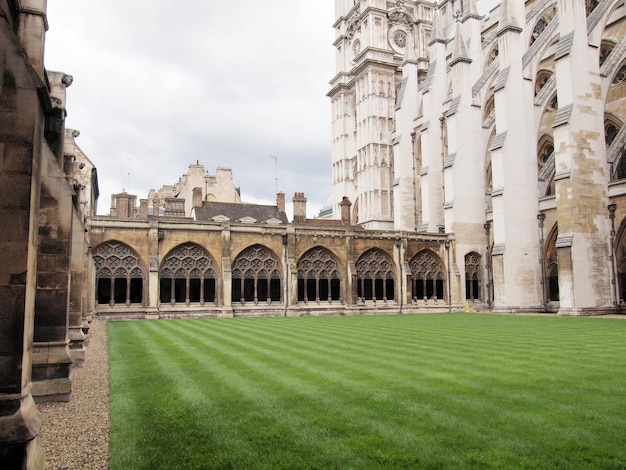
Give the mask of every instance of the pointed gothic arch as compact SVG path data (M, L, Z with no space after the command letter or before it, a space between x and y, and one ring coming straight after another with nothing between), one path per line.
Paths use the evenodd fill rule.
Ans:
M465 255L465 276L466 300L482 300L482 280L481 255L476 252L471 252Z
M617 232L615 246L616 267L618 280L618 288L619 302L623 304L626 297L626 218L622 220L622 221Z
M538 146L537 155L539 182L540 197L555 195L555 167L554 144L552 136L548 135L543 135L539 141Z
M496 131L495 126L492 131L488 140L487 147L485 153L485 210L488 211L492 210L492 198L491 198L493 187L493 177L492 166L491 149L496 135Z
M342 276L340 268L340 264L334 254L327 249L322 247L316 247L307 251L300 259L297 266L298 280L298 302L321 301L342 301L343 297L342 292Z
M128 305L135 303L145 304L144 292L145 270L141 264L139 256L135 250L125 243L116 241L107 241L96 247L93 251L93 256L96 272L96 304L108 304L112 307L117 304Z
M175 247L164 257L159 270L159 299L162 304L169 303L173 306L179 303L187 305L194 304L203 305L207 302L217 302L217 287L216 264L209 252L199 245L190 242Z
M536 21L532 31L529 43L529 46L533 44L546 29L551 22L557 14L557 10L556 6L551 6L542 13L537 21Z
M414 301L432 299L444 299L445 291L444 286L446 278L444 265L438 255L429 249L424 249L415 255L409 263L411 275L411 296Z
M260 244L256 244L245 249L236 257L232 267L232 302L243 302L279 302L283 301L280 264L279 258L268 248Z
M547 85L550 79L553 75L553 71L546 69L542 69L537 72L535 83L535 96Z
M356 263L357 279L357 297L363 300L393 300L396 298L395 291L396 285L395 264L386 252L378 248L371 248L360 256Z
M556 246L556 243L558 235L558 224L555 223L547 236L543 255L543 261L546 284L544 293L547 301L551 302L555 302L559 301L559 290L558 267L558 258Z

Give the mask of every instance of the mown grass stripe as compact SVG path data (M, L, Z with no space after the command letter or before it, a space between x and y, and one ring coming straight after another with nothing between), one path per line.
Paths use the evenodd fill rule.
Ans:
M146 361L151 368L163 360L165 394L177 394L171 383L184 384L177 406L194 419L210 420L220 439L196 452L198 458L186 461L187 467L159 467L164 468L376 468L481 467L545 468L558 466L611 465L624 459L623 440L626 422L623 412L625 359L625 322L598 324L609 320L572 319L470 315L394 316L390 317L359 317L166 321L139 326L146 330L140 343L155 360ZM191 389L211 396L209 401L184 399ZM189 420L189 428L206 425ZM206 402L206 412L193 411ZM127 357L134 361L142 355L137 352ZM187 455L195 446L184 445ZM605 358L617 355L611 363ZM138 445L127 446L136 452Z

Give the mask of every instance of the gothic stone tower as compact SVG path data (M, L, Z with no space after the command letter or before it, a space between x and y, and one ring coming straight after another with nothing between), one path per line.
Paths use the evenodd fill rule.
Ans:
M400 66L407 57L412 67L417 68L417 74L425 75L427 67L426 50L430 37L432 2L417 0L398 1L378 0L336 0L336 62L337 74L331 82L332 90L327 94L331 98L332 120L332 138L333 208L336 218L340 215L340 203L345 195L353 202L352 221L373 229L394 229L394 201L393 186L398 170L394 161L393 142L396 123L395 116L398 93L403 93L403 76ZM417 21L423 17L427 21Z

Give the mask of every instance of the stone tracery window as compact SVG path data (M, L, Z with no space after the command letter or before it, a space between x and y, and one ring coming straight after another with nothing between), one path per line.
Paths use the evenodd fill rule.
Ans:
M555 194L555 182L554 177L555 173L554 158L554 144L551 136L545 135L539 142L537 157L538 165L538 171L540 183L541 196L550 196Z
M407 34L404 30L399 30L394 33L393 38L394 43L397 47L402 48L406 47L407 39Z
M599 58L599 62L600 66L602 66L614 48L615 47L615 43L613 41L603 40L600 47Z
M254 245L242 251L237 257L232 267L232 302L239 302L251 301L257 303L261 301L265 302L282 301L282 296L280 262L269 249L261 245Z
M539 19L536 23L530 38L530 46L534 43L545 30L557 14L557 8L555 7L550 8L541 15Z
M539 92L546 84L549 80L552 75L552 72L548 70L540 70L537 75L537 77L535 83L535 94L536 96Z
M298 263L298 301L306 302L311 301L336 301L341 300L341 282L342 276L339 268L339 264L330 251L321 247L317 247L306 252L301 258Z
M623 64L620 68L618 72L615 76L612 82L612 86L614 86L622 83L626 81L626 64Z
M370 249L362 255L356 263L357 279L357 297L366 300L394 300L395 296L395 281L394 264L386 253L379 249Z
M444 281L445 277L443 264L438 256L430 250L422 250L409 262L412 279L412 284L411 288L413 300L432 299L444 299Z
M545 16L542 16L536 23L531 36L530 44L532 45L541 34L546 28L548 25L550 21L550 19Z
M489 66L496 58L499 54L499 49L497 45L490 51L486 61L485 68Z
M215 264L211 256L204 248L192 243L187 243L174 248L163 260L160 271L160 303L170 303L174 305L178 303L188 304L198 302L202 305L206 302L216 302L216 279Z
M481 256L475 252L470 252L465 257L465 273L466 295L466 300L479 300L482 298L481 291Z
M137 253L129 246L120 242L111 241L98 246L94 251L93 256L96 272L96 303L101 304L108 304L112 306L119 304L143 303L143 283L144 273Z
M547 283L545 295L547 296L547 301L559 301L558 263L558 259L556 247L556 243L558 234L558 227L556 224L548 236L544 253L544 260L545 278Z

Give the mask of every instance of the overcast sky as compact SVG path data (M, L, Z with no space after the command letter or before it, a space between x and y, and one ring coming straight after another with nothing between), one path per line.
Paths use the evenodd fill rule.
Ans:
M149 190L175 183L191 163L200 162L213 175L219 166L232 168L235 185L241 188L243 202L275 204L276 182L290 203L294 192L305 192L309 217L315 215L329 200L331 192L330 117L329 82L334 75L334 0L239 0L235 3L213 0L49 0L45 63L47 69L73 75L74 82L68 90L66 127L81 131L77 143L97 167L100 187L98 214L108 215L111 194L124 190L145 199ZM481 11L500 0L480 0Z

